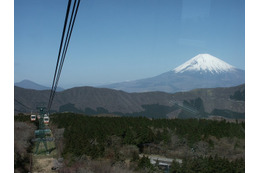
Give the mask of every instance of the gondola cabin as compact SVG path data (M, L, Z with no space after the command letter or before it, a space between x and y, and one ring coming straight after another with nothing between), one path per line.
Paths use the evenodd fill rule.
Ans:
M49 122L49 117L48 116L44 116L44 124L48 124Z
M36 115L31 115L31 121L35 121L36 119Z

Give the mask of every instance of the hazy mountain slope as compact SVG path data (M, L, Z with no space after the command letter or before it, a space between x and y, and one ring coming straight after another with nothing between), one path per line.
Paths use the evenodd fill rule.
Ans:
M244 70L238 69L211 55L207 54L199 54L173 70L167 72L154 77L133 81L118 83L102 86L103 87L114 89L121 90L128 92L138 92L159 91L168 92L172 93L180 91L188 91L192 89L199 88L229 87L239 85L245 83L245 74Z
M210 113L215 109L220 109L243 113L245 112L245 102L231 99L230 98L236 91L244 91L245 85L239 85L241 86L226 88L198 89L187 92L181 92L173 94L161 92L132 93L128 93L121 91L101 88L85 87L72 88L61 92L56 93L53 103L52 110L57 111L61 110L66 112L66 108L70 111L74 111L84 113L90 109L95 111L100 108L111 113L115 112L128 113L140 112L145 111L143 105L150 105L159 104L155 107L162 105L167 107L161 107L162 112L176 104L182 104L184 100L188 101L201 98L206 112ZM32 90L15 87L14 90L15 108L15 112L29 112L35 109L37 103L43 103L47 104L50 92L46 90L42 91Z
M23 80L23 81L15 83L14 85L19 87L27 89L42 90L47 90L52 88L50 87L48 87L41 85L29 80ZM63 91L64 89L60 87L57 87L57 91Z

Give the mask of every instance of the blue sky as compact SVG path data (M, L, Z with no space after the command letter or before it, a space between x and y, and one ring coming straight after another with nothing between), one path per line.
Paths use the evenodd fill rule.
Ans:
M208 53L219 58L232 65L241 69L245 69L245 5L243 0L123 0L82 0L79 9L60 80L59 86L66 88L83 85L95 85L139 79L155 76L173 69L200 53ZM67 0L14 0L14 82L18 82L24 79L28 79L43 85L51 86L55 68L67 4Z

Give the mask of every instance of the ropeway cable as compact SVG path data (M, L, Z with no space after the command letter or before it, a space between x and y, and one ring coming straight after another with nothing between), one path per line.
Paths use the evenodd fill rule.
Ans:
M70 19L68 29L67 26L68 18L70 10L71 4L71 0L69 0L68 3L66 15L64 23L64 26L61 41L56 67L54 75L52 87L50 95L47 109L48 111L49 112L55 95L58 84L59 79L61 74L61 72L66 55L67 50L71 36L71 35L74 25L80 2L80 0L75 0L74 3ZM67 29L65 43L63 43L64 37L66 31L66 27ZM62 50L62 54L61 56L61 52ZM62 48L63 46L63 50Z
M67 32L66 39L63 51L61 60L58 73L57 78L54 89L53 98L54 98L56 89L58 85L58 83L60 76L63 65L65 58L66 54L70 39L73 28L75 21L76 16L77 14L79 3L80 2L79 0L76 8L76 9L75 11L76 2L75 0L74 4L73 9L71 16L71 19L69 25L69 31ZM53 100L53 99L51 100L52 102ZM53 102L49 103L52 104L52 103Z
M67 50L70 38L73 28L75 21L75 20L77 13L80 1L81 0L77 1L77 8L76 5L76 0L74 3L73 9L71 15L69 27L68 26L66 40L64 44L63 50L62 57L60 61L58 73L56 76L56 80L54 85L53 86L52 92L50 96L48 107L48 110L50 110L52 103L53 99L55 95L56 90L60 76L63 65ZM57 68L55 72L56 74L57 70ZM75 12L75 8L76 6L76 10ZM64 35L63 36L64 38Z
M68 19L69 12L70 10L71 0L68 1L68 2L66 14L64 24L62 36L59 50L58 57L56 65L56 67L53 80L52 87L49 99L48 105L47 109L48 108L49 111L51 99L54 91L54 86L56 78L56 75L60 59L60 55L63 43L64 36L66 29L66 27Z

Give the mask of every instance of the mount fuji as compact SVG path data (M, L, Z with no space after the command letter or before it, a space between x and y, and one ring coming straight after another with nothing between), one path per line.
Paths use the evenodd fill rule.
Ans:
M126 82L117 83L101 86L103 87L130 92L139 92L160 91L172 93L182 91L186 91L198 88L206 88L225 87L229 87L239 85L245 83L245 71L237 68L225 62L220 59L209 54L199 54L189 60L183 64L170 71L164 73L154 77L132 81Z
M189 72L187 71L194 72L198 72L205 73L218 74L233 71L235 71L235 67L234 67L223 61L211 55L207 54L199 54L173 70L174 72L178 73Z

